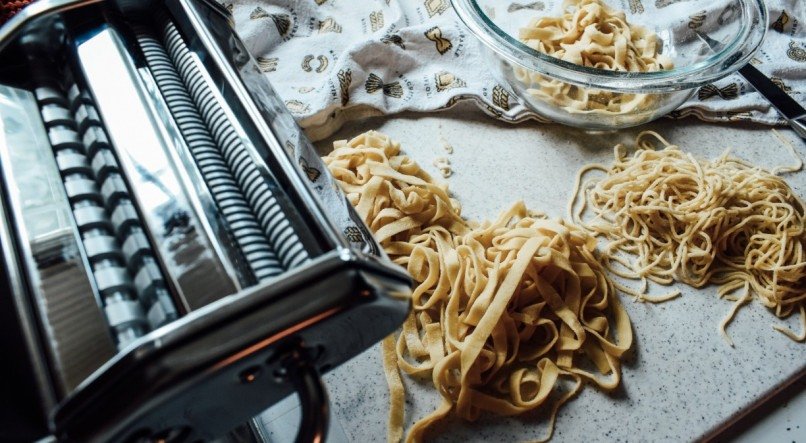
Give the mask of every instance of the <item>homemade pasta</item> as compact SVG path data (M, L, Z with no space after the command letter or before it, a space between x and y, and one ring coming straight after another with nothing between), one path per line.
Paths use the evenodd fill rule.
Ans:
M446 157L440 157L434 160L433 165L439 170L441 175L445 178L449 178L453 172L451 167L450 160Z
M565 0L564 5L566 12L560 17L542 17L532 19L526 27L520 29L519 38L530 48L567 62L587 67L612 71L651 72L673 68L673 61L660 53L660 46L657 36L645 28L627 23L624 12L611 9L600 0ZM517 67L514 72L517 80L527 85L527 93L558 106L571 113L625 114L652 108L656 99L653 95L620 93L581 87L543 76L538 73Z
M393 261L407 269L417 284L412 296L413 310L397 337L390 336L382 343L384 367L391 396L388 440L397 442L403 437L405 390L399 371L431 380L442 401L434 412L418 420L410 429L406 441L422 441L430 427L449 414L473 421L482 413L516 415L545 405L551 415L547 439L552 435L557 409L580 390L584 381L609 391L620 384L620 357L632 346L631 322L595 253L596 240L578 227L530 212L519 202L500 215L496 221L479 224L463 220L458 203L450 197L446 186L435 183L414 161L400 153L400 146L381 133L369 132L348 141L337 142L325 162L355 208ZM561 394L555 392L564 379L572 387Z
M625 146L617 145L614 150L615 159L612 165L589 165L579 172L574 196L569 205L570 218L595 236L604 236L611 241L605 248L606 266L620 277L643 280L642 290L622 289L645 301L663 301L678 295L677 291L655 299L645 295L647 279L665 285L677 280L698 288L713 283L720 285L718 295L736 301L727 317L720 324L720 331L729 344L734 345L724 330L740 307L752 298L751 294L782 319L796 312L800 317L802 330L799 334L778 324L772 327L796 341L803 342L806 337L806 220L803 202L781 178L725 153L713 161L701 161L683 152L654 132L642 132L636 140L637 150L630 157ZM604 171L605 177L582 182L583 175L592 170ZM582 217L588 207L594 218L583 222ZM655 151L654 142L660 142L665 149ZM741 291L739 298L729 295L736 291Z

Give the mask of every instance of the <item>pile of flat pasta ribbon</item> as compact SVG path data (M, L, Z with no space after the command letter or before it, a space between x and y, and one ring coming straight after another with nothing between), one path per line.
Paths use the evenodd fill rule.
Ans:
M719 158L709 161L698 160L668 142L654 132L641 132L636 141L637 150L631 157L623 144L614 148L614 162L610 166L594 164L580 170L569 207L569 217L593 235L606 237L610 242L603 251L608 269L622 277L642 280L641 290L634 290L616 283L617 287L643 301L661 302L679 296L679 290L656 298L646 295L647 280L666 285L676 280L698 288L712 283L719 285L718 296L734 300L734 306L718 327L729 344L734 345L724 329L740 307L755 295L760 302L782 319L799 311L803 331L798 334L778 324L772 327L794 340L802 342L806 339L806 221L804 203L780 177L724 153ZM583 181L583 175L592 170L602 171L606 176ZM581 221L586 208L594 214L591 220ZM661 150L654 150L658 141L665 147ZM801 162L789 171L803 167ZM731 295L740 290L741 296Z
M566 12L560 17L542 17L532 19L526 27L519 29L519 39L533 49L570 63L593 68L612 71L651 72L674 68L671 59L659 53L660 48L657 36L644 27L627 24L624 12L611 9L600 0L565 0L564 5ZM580 87L544 76L517 66L514 71L516 79L528 86L527 93L560 107L571 113L625 114L652 108L658 98L654 95L621 93Z
M585 380L607 391L620 384L620 359L632 344L631 323L594 251L596 239L575 226L529 213L522 203L516 204L492 223L475 224L461 219L459 204L449 196L446 186L437 184L410 158L401 154L399 145L380 133L368 132L346 142L337 142L325 162L355 208L394 263L405 266L417 284L412 296L413 310L396 339L393 335L383 341L384 367L391 394L389 441L399 441L404 435L405 390L398 369L410 375L430 379L442 400L435 411L413 424L406 441L422 441L428 428L450 414L473 421L483 412L511 416L551 404L550 438L558 408L580 390ZM560 394L561 379L573 386Z

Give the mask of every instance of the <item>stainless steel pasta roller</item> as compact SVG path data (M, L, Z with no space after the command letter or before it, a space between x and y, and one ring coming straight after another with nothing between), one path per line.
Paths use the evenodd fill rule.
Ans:
M408 314L410 281L405 271L390 263L338 188L314 150L235 33L228 10L209 0L42 0L24 9L0 29L0 244L3 256L0 297L1 351L9 358L0 368L5 407L0 410L4 438L31 440L47 436L63 441L199 441L228 436L257 441L263 437L250 418L296 390L304 410L299 440L322 440L327 426L327 399L319 377L392 332Z

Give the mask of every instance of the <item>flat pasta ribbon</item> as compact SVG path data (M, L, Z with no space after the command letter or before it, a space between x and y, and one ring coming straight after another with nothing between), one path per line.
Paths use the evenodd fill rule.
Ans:
M390 393L389 441L399 441L404 434L405 390L399 372L430 379L441 399L436 411L418 420L410 429L406 441L422 441L434 423L450 415L473 421L482 413L514 415L551 404L551 417L546 440L552 435L557 410L588 382L604 390L612 390L620 383L620 360L633 341L630 321L595 251L596 239L574 225L533 215L518 202L492 222L474 223L462 220L458 203L449 197L447 187L437 184L411 159L400 153L400 146L381 133L370 131L349 141L335 142L333 151L323 159L367 225L371 227L391 260L407 269L417 284L412 296L413 310L397 336L383 340L383 362ZM572 382L572 388L551 402L551 395L563 379Z
M674 65L670 58L661 54L661 46L658 37L646 28L628 23L624 12L611 9L600 0L566 0L563 4L566 12L560 17L541 17L532 19L527 25L519 30L519 39L532 49L567 62L587 67L612 71L639 72L651 72L672 69ZM517 66L513 71L517 80L528 86L526 93L559 107L570 113L621 115L655 108L658 97L652 94L629 94L581 87L550 78Z

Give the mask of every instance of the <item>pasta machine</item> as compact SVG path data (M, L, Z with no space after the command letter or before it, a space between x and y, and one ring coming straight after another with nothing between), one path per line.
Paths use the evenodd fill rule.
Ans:
M303 410L298 441L322 441L327 429L327 400L320 376L378 341L400 325L409 311L410 278L388 261L236 34L228 10L211 0L40 0L24 9L0 29L0 329L0 440L139 441L259 440L263 438L253 417L296 390Z

